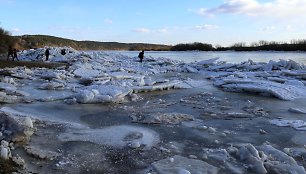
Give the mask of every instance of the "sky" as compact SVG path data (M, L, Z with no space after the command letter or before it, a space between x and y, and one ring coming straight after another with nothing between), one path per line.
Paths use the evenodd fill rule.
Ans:
M174 45L180 43L189 43L196 42L209 43L214 45L229 46L234 43L243 42L249 44L260 40L275 41L283 41L288 42L293 39L306 39L306 0L0 0L0 27L10 31L12 35L39 34L55 36L78 40L89 40L106 42L111 41L129 43L144 43L167 44Z

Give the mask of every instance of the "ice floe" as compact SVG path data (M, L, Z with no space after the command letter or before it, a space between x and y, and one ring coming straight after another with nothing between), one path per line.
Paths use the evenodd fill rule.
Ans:
M59 153L51 151L50 151L43 149L38 148L40 147L31 146L28 146L24 147L27 153L33 156L41 159L45 159L52 160L56 157L59 156Z
M20 78L34 80L43 79L47 81L38 88L44 90L67 89L78 93L71 96L70 101L75 100L79 103L83 103L116 102L126 95L133 93L156 91L157 90L166 90L180 88L200 88L207 84L205 81L196 79L189 78L185 79L178 74L182 73L195 73L202 74L203 78L207 78L213 81L215 86L227 91L238 92L254 93L267 96L273 96L285 100L293 100L297 98L305 97L306 71L305 66L292 60L269 61L268 63L256 62L250 60L235 64L222 61L218 61L218 57L198 62L186 63L165 58L158 58L148 57L146 61L142 63L138 62L135 58L113 53L76 51L68 47L50 47L50 62L55 62L62 61L68 63L65 69L60 69L50 70L43 68L35 68L29 69L15 68L14 71L2 71L7 77L1 82L0 87L7 91L15 91L19 83L13 78ZM43 55L45 48L37 48L39 49L26 50L20 53L20 59L27 61L45 60ZM120 97L107 94L112 90L118 91L118 87L108 88L113 86L119 86L122 93ZM178 73L169 79L161 76L170 72ZM61 54L64 49L66 54ZM107 89L102 93L101 89Z
M123 148L129 146L135 148L141 147L144 149L149 149L156 145L160 142L159 136L156 132L147 128L139 127L124 125L118 126L113 126L100 129L76 130L69 132L60 134L59 137L62 141L85 141L94 143L99 144L113 146L119 148Z
M221 148L215 149L204 148L204 158L208 160L216 162L221 165L226 167L226 173L256 173L260 174L273 173L299 173L303 174L306 173L304 167L298 164L292 156L294 151L289 149L285 149L284 152L268 144L264 144L259 146L255 146L251 144L237 144L224 149ZM244 165L236 165L239 163L244 163ZM301 154L298 151L297 154Z
M285 100L292 100L306 96L305 91L306 91L306 87L305 86L288 84L283 84L275 82L271 82L262 80L251 79L229 78L225 78L223 79L215 82L215 85L222 88L227 91L243 92L247 92L264 94L268 94L275 97Z
M51 48L50 49L50 58L49 56L50 61L63 62L68 60L72 58L72 56L76 51L70 47L53 47ZM44 53L46 48L39 48L35 49L25 50L20 53L19 54L19 59L21 60L40 61L44 61L45 59ZM66 54L64 55L60 52L64 49Z
M207 163L203 161L194 159L191 159L177 155L172 157L158 161L152 164L154 171L155 171L160 174L185 174L192 173L211 174L217 174L219 169L218 168Z
M292 108L292 107L288 109L289 112L301 114L306 114L306 110L305 109L297 108Z
M90 103L109 102L115 102L123 100L125 96L132 93L132 89L131 89L127 87L123 87L112 85L93 85L79 91L73 98L76 98L76 101L80 103Z
M223 89L227 91L235 92L239 92L256 93L263 95L270 95L279 98L283 100L293 100L299 98L305 98L305 93L306 89L304 84L305 66L297 63L292 60L284 61L286 60L280 60L279 62L271 61L268 63L257 63L250 60L239 64L231 64L222 62L210 64L210 66L206 68L205 67L197 66L204 76L214 81L214 85Z
M24 160L17 154L12 154L12 150L16 149L14 147L14 143L27 143L30 138L34 132L34 128L32 119L28 117L24 117L22 118L13 115L7 114L1 111L0 114L0 138L1 142L0 147L0 153L1 167L7 165L3 165L3 160L7 161L11 161L18 165L19 167L23 168L25 164Z
M302 120L293 120L277 119L273 119L275 120L271 120L270 123L278 126L285 127L291 127L295 129L300 130L306 131L306 122L305 122Z

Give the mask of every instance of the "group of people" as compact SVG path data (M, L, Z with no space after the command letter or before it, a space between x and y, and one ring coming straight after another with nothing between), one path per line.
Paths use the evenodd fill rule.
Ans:
M19 60L17 54L18 51L15 47L13 50L12 46L9 46L8 50L7 61L11 58L9 57L12 57L12 61L14 61L16 58L18 62ZM47 61L48 61L50 54L49 48L48 47L45 51L44 56L45 54L46 60Z
M19 61L17 54L17 50L15 47L14 49L10 46L9 45L7 60L8 61L11 56L13 61L15 60L15 58ZM48 47L47 50L46 48L44 55L45 53L46 61L48 61L49 60L50 52ZM144 50L143 50L139 53L138 57L140 60L140 62L142 62L144 58ZM61 49L61 54L64 55L66 54L66 50L64 48L62 51Z
M14 49L10 46L9 46L7 59L8 61L11 56L13 61L15 60L15 58L19 61L17 54L17 50L15 47Z

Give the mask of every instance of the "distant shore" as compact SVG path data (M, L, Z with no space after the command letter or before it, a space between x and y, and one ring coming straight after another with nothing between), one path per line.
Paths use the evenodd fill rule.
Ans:
M55 46L68 46L74 49L79 50L107 50L138 51L142 50L149 51L207 51L306 51L306 40L293 40L289 43L285 42L263 41L260 41L249 44L249 45L243 42L235 43L229 46L214 45L207 43L196 42L190 43L181 43L173 45L162 44L140 43L128 43L112 42L90 41L80 41L57 37L53 36L43 35L24 35L22 36L13 36L14 40L16 40L16 45L17 49L22 50L26 49L46 47Z

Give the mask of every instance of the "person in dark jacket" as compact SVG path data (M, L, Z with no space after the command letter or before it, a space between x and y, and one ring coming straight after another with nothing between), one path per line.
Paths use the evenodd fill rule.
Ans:
M62 55L66 55L66 49L62 49L61 52Z
M17 61L19 61L17 54L17 49L15 47L13 50L13 62L16 57Z
M140 60L140 62L142 62L144 57L144 50L142 50L139 54L138 56Z
M46 60L47 61L48 61L50 53L48 47L45 52Z
M7 61L8 61L11 56L13 60L13 51L12 46L9 46L8 50Z

